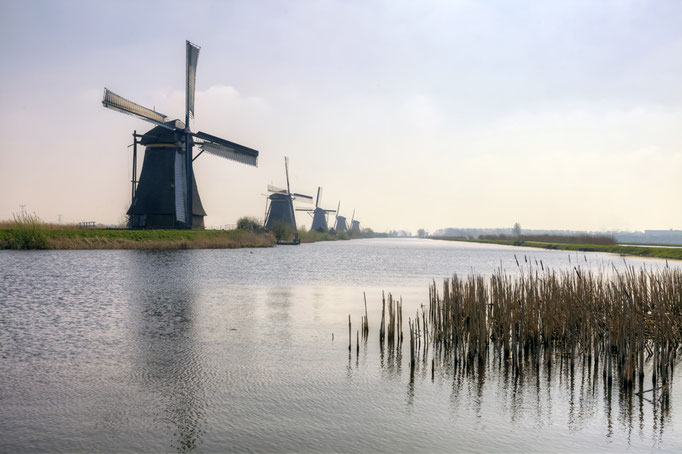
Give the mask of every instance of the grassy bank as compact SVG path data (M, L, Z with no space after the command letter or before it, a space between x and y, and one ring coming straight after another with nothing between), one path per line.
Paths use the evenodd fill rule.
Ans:
M299 237L302 243L312 243L322 241L326 241L347 240L353 238L347 232L331 233L327 232L309 231L305 231L299 230Z
M0 249L167 249L211 249L253 247L272 247L275 243L274 235L268 233L256 233L240 230L223 231L219 230L147 230L60 228L56 226L29 223L25 225L0 226Z
M387 236L385 233L375 232L370 229L365 229L360 232L339 232L335 233L312 231L305 231L299 230L299 236L302 243L311 243L321 241L331 241L370 238L386 238Z
M613 253L623 255L668 259L682 260L682 248L668 248L644 246L635 246L592 244L566 243L533 241L502 239L467 239L460 237L431 237L434 239L460 241L520 246L559 250Z

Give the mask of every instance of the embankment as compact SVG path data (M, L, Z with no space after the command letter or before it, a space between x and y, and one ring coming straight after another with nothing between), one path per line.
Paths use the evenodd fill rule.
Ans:
M682 260L682 248L644 246L585 244L576 244L544 242L502 239L466 239L459 237L432 237L433 239L484 243L541 248L559 250L612 253L623 255L646 257L665 259Z
M254 247L274 247L276 238L270 233L255 233L242 230L152 230L102 229L87 229L23 228L0 228L0 249L133 249L156 250L187 249L216 249Z

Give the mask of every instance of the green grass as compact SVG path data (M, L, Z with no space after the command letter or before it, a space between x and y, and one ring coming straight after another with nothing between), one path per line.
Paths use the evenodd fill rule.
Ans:
M308 231L299 230L299 237L302 243L311 243L321 241L326 241L347 240L351 238L347 232L341 232L334 234L328 232Z
M369 238L384 238L388 235L384 233L375 232L370 229L364 229L360 232L342 232L332 233L328 232L308 231L299 230L299 237L302 243L311 243L321 241L330 241Z
M254 247L272 247L275 243L273 234L267 233L257 233L240 230L223 231L219 230L138 230L116 229L86 229L43 227L28 226L38 231L37 236L24 226L10 226L10 228L0 228L0 249L200 249ZM33 242L32 238L39 238Z
M531 247L558 250L563 250L595 252L613 253L623 255L646 257L665 259L682 260L682 248L669 248L638 246L611 245L589 244L576 244L556 243L503 239L469 239L446 237L434 237L434 239L439 239L457 241L463 241L494 244Z

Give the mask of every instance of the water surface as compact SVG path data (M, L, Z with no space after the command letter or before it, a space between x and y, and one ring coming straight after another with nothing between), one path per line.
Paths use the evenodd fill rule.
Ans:
M377 338L382 289L403 297L406 312L411 313L427 299L430 281L473 271L489 275L500 266L514 273L516 260L564 269L578 265L596 270L627 265L665 267L666 261L628 258L602 254L517 248L495 245L411 239L383 239L320 243L268 249L167 251L0 251L0 452L68 451L353 451L622 451L682 451L682 396L673 385L667 406L658 397L623 396L616 387L610 390L579 369L571 377L557 371L517 378L491 367L468 377L441 368L432 380L430 367L420 367L411 379L407 362L399 355L381 355ZM348 314L357 325L364 310L363 291L368 295L370 340L348 359Z

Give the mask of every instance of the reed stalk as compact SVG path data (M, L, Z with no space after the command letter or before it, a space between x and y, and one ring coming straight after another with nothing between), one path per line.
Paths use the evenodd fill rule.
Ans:
M542 364L549 369L555 357L560 367L572 373L576 365L590 368L596 378L600 368L605 384L611 385L615 379L622 388L631 389L638 382L641 391L646 372L651 374L653 388L668 385L679 353L682 349L682 269L668 266L657 270L626 268L612 271L583 269L577 264L569 271L554 271L541 264L539 270L524 256L524 266L516 258L520 272L510 275L500 269L487 279L479 275L471 275L463 278L456 275L444 281L440 292L435 281L429 286L428 305L422 305L413 318L408 318L410 342L410 367L414 369L418 355L426 365L429 349L433 349L431 365L433 377L437 355L440 361L469 368L483 363L491 351L500 353L499 365L509 365L512 372L517 375L529 364L538 370ZM402 336L402 299L395 299L389 292L387 301L382 293L382 317L379 335L381 345L387 335L389 350L400 347Z

